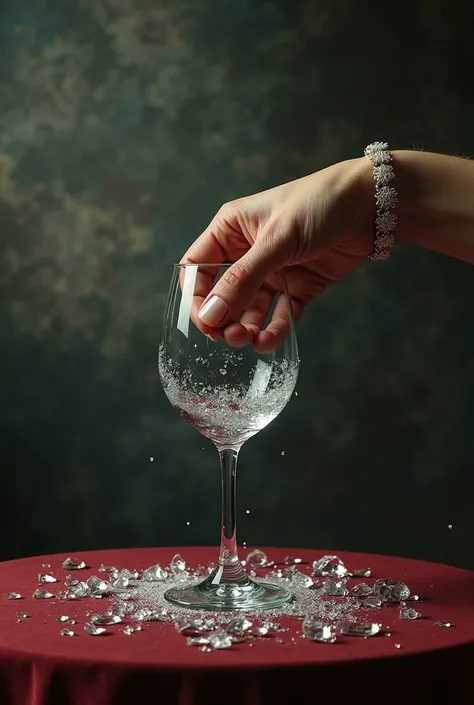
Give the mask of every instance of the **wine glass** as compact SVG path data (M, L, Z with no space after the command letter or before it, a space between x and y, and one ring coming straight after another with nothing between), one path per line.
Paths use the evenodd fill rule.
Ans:
M206 332L206 328L196 316L202 301L202 290L208 291L230 265L214 264L181 264L174 267L166 308L158 357L160 378L167 397L183 418L216 446L220 457L222 492L222 520L220 552L217 567L203 582L171 588L164 594L167 600L181 606L203 610L241 611L275 607L290 600L292 595L286 588L253 580L247 575L239 561L236 534L236 471L239 452L244 442L269 424L284 408L292 395L297 380L299 363L291 304L283 274L275 274L271 282L278 280L278 289L265 289L267 298L271 303L266 322L270 321L276 306L279 314L284 308L290 323L286 338L269 354L259 354L251 344L244 347L234 347L226 343L222 332L215 342Z

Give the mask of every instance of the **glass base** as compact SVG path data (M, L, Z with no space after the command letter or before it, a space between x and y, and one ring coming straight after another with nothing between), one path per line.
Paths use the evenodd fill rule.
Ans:
M260 583L252 580L246 575L237 580L217 582L215 576L211 575L204 581L196 585L186 586L179 588L172 588L165 592L164 596L167 601L185 608L207 611L223 611L227 612L240 611L254 611L275 608L292 600L292 594L286 588L266 583Z

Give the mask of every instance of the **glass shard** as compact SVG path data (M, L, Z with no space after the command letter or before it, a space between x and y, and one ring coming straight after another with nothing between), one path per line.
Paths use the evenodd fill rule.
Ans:
M443 628L448 628L452 626L452 624L448 621L444 621L440 620L435 622L435 626Z
M129 585L129 577L121 572L112 577L110 583L112 588L119 590L126 589Z
M202 636L199 636L195 637L188 637L186 641L187 645L190 646L199 646L208 645L209 641L207 637Z
M19 619L23 619L28 618L29 615L24 612L16 612L16 617Z
M109 585L107 582L96 576L92 576L87 579L86 583L92 596L102 595L109 590Z
M345 585L345 582L343 581L326 580L323 584L322 589L323 594L340 597L348 595L348 590Z
M327 555L313 562L313 575L324 577L343 577L347 574L347 570L344 564L340 558L334 555Z
M7 594L7 599L10 600L14 600L23 599L22 595L16 592L12 591Z
M308 575L303 573L297 569L295 565L293 565L288 568L284 570L284 575L289 581L293 587L298 588L308 588L313 586L313 579Z
M120 616L116 614L106 615L94 614L91 618L92 623L97 626L107 626L119 623L122 621Z
M380 597L376 596L369 596L363 601L363 606L370 608L380 608L382 604L382 601Z
M208 644L214 649L226 649L231 647L233 642L232 637L223 630L222 629L218 629L208 635Z
M69 592L67 599L70 599L70 596L74 596L74 598L80 598L85 597L89 595L89 588L86 582L78 582L76 585L72 586Z
M407 607L406 606L401 608L399 613L400 619L410 620L413 620L418 618L421 617L421 613L412 608Z
M250 634L255 637L263 637L268 635L269 631L268 627L267 627L262 624L263 625L256 626L252 626L249 631L249 635Z
M142 574L142 580L147 582L160 581L166 579L168 576L168 572L161 568L162 567L158 564L145 569Z
M380 625L376 623L361 623L346 621L344 622L340 622L337 626L342 635L349 636L370 637L380 633Z
M177 630L182 634L186 636L192 636L197 634L203 631L203 619L193 619L185 617L178 617L175 621L175 626Z
M283 631L280 624L276 622L269 620L265 620L262 622L262 626L266 628L268 631L272 631L276 632L279 631Z
M130 617L130 618L134 620L135 621L145 621L149 619L153 611L149 608L141 608L132 613Z
M244 616L237 616L230 621L225 627L225 631L229 634L234 634L238 636L243 636L248 630L252 628L253 622Z
M97 626L96 625L92 623L86 622L84 626L84 629L89 635L96 636L104 634L107 630L103 627Z
M61 628L60 635L62 636L66 636L71 637L75 635L74 631L71 630L67 628L63 628L62 630Z
M302 561L302 559L300 558L288 556L284 558L284 563L288 565L296 564L300 564Z
M70 620L69 616L65 615L60 615L56 617L56 621L59 622L68 622L69 618Z
M64 569L69 570L78 570L85 569L86 565L84 561L78 558L74 557L69 557L64 560L62 565Z
M179 554L175 554L170 563L170 569L173 574L177 574L180 573L186 569L186 564L183 558Z
M400 581L392 579L380 579L375 582L374 587L374 592L380 596L383 602L398 602L406 600L410 597L410 591L407 585Z
M35 590L33 594L33 598L38 599L48 599L54 597L54 595L48 591L43 589L39 588Z
M263 551L259 549L252 550L254 551L249 552L246 558L246 562L253 568L260 567L265 567L268 563L268 559L267 555Z
M336 629L334 625L323 622L319 619L309 615L303 620L303 633L305 637L313 641L317 641L323 643L333 643L337 640Z
M371 594L372 592L372 588L368 585L367 584L362 582L352 587L350 591L351 595L353 595L357 597L363 597Z
M135 632L135 628L130 625L126 625L123 629L122 632L127 635L131 635Z
M371 577L371 569L369 568L358 568L360 569L355 569L352 573L354 577L362 577L367 578Z
M38 582L42 584L45 583L54 583L58 582L57 578L49 574L44 574L38 573L37 576Z

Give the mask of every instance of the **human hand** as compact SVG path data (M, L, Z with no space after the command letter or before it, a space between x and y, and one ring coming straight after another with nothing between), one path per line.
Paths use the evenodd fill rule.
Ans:
M285 277L295 319L299 318L305 306L328 286L342 279L367 257L373 246L374 201L372 168L368 160L363 158L340 163L306 177L224 205L201 235L186 252L180 263L212 263L235 262L213 287L213 281L218 268L200 270L196 284L192 318L202 331L217 341L219 331L229 345L239 347L252 343L258 352L267 353L279 345L287 334L291 315L284 296L280 296L275 306L270 323L262 329L276 294L283 289L278 271L285 268Z

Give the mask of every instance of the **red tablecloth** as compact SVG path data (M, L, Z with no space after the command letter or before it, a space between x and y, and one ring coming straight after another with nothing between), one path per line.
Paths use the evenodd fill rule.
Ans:
M76 601L32 600L32 592L38 587L37 572L51 572L62 581L68 572L61 567L65 555L42 556L0 563L1 620L0 625L0 705L127 705L131 702L170 705L256 705L288 702L318 702L331 697L331 702L356 704L379 701L385 705L404 703L461 705L474 703L473 672L474 664L474 573L442 565L406 559L339 552L349 570L367 566L373 570L369 585L378 577L393 577L405 581L424 601L408 603L422 612L423 617L414 621L400 620L395 606L374 610L374 620L390 626L391 636L339 638L336 644L323 644L300 638L301 620L285 616L277 621L291 630L282 634L283 644L272 638L255 641L251 649L247 643L233 645L231 649L206 653L186 645L186 639L169 623L145 623L141 632L128 636L121 631L124 625L110 627L111 636L92 637L83 630L87 612L105 612L109 600L86 598ZM177 551L193 566L216 559L216 548L166 548L85 552L78 554L90 567L73 575L84 580L95 573L100 564L141 569L156 563L166 565ZM266 553L276 562L288 555L299 556L309 563L298 567L307 571L312 561L331 551L266 548ZM74 637L60 637L60 631L65 625L55 621L58 614L67 614L77 620ZM25 595L23 600L6 600L9 590ZM451 629L434 626L437 619L452 622ZM23 611L31 616L17 623L16 611ZM41 567L44 562L53 565L49 571ZM64 585L50 585L52 593Z

